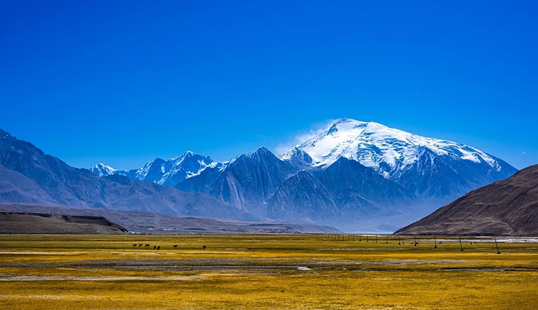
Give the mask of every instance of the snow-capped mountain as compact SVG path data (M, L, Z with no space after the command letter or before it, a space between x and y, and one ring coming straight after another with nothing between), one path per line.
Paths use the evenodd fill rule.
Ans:
M422 217L435 209L469 191L510 176L518 170L501 160L473 147L449 141L419 136L372 122L361 122L350 119L339 119L326 128L318 131L314 137L296 146L279 158L264 148L239 156L217 168L209 168L177 185L180 190L206 193L238 208L257 215L280 221L300 221L366 229L393 229Z
M426 149L439 156L448 156L456 159L467 160L476 163L486 162L494 170L501 171L503 167L495 158L473 147L449 141L419 136L401 130L390 128L376 122L363 122L351 119L342 118L335 121L326 130L320 130L316 136L298 145L281 157L288 160L301 149L313 159L312 166L329 166L341 157L359 161L362 165L373 168L387 178L396 177L407 167L418 161L421 151Z
M116 170L116 169L113 168L102 163L98 163L89 169L91 172L100 177L103 177L115 174Z
M474 189L506 178L518 171L505 162L476 148L454 142L420 136L372 122L362 122L350 119L339 119L319 131L311 138L297 145L279 158L264 147L250 153L241 155L225 163L216 163L207 157L188 152L179 157L166 160L158 158L140 168L127 171L113 171L102 166L96 167L93 172L120 174L135 180L142 180L175 187L183 191L204 193L244 212L277 221L304 222L333 225L348 229L378 229L387 230L396 229L426 215L437 208Z
M99 176L105 176L115 174L122 175L134 180L153 182L161 185L170 186L174 186L178 183L186 179L197 175L203 170L208 167L214 167L220 164L213 161L210 157L196 154L188 150L181 156L165 160L158 158L151 162L146 163L144 166L138 169L126 170L116 170L103 164L98 164L90 169L95 174Z
M385 178L396 182L420 195L426 195L430 197L454 197L462 194L470 190L513 175L517 170L505 162L473 147L450 141L424 137L420 136L372 122L364 122L343 118L332 122L328 128L319 130L314 137L296 146L280 157L298 166L308 166L312 168L327 168L342 157L356 161L367 167L371 167Z

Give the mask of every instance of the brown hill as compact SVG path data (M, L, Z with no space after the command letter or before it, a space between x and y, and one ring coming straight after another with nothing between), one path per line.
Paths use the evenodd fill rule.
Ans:
M127 232L126 229L110 221L103 217L97 216L60 215L41 213L28 213L0 212L0 234L122 234Z
M522 170L508 179L494 183L471 192L451 203L439 209L430 215L408 226L399 230L394 234L403 235L538 235L538 164Z

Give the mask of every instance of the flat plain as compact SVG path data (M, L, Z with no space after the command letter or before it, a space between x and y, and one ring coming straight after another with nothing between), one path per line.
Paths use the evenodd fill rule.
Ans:
M437 237L437 249L432 237L419 237L415 246L415 237L379 236L353 236L311 235L122 235L110 236L92 235L0 235L0 309L536 309L538 302L538 242L499 243L499 255L492 238L462 239Z

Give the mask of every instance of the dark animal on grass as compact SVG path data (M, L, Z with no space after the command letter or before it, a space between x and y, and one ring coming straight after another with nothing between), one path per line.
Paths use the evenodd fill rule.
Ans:
M156 246L152 247L155 249L156 249Z
M150 245L151 244L146 244L145 247L149 247Z
M136 244L131 245L134 247L135 247L138 245Z
M140 247L144 244L140 244L138 246Z
M179 246L177 245L173 245L174 248L177 248Z
M206 249L206 245L202 245L204 246L201 248Z
M501 254L501 252L500 252L496 238L495 239L494 238L496 247L497 251L497 254Z
M157 250L160 250L160 246L159 247L158 245Z

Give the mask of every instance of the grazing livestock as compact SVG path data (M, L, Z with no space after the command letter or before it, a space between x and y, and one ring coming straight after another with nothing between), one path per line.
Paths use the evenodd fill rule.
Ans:
M145 247L149 247L150 245L151 244L146 244Z
M156 249L156 246L152 247L155 249Z
M173 245L174 248L177 248L179 246L177 245Z
M157 250L160 250L160 246L157 246Z
M144 244L140 244L138 246L140 247Z
M206 249L206 245L203 245L203 249Z
M138 245L136 244L131 245L134 247L135 247Z

